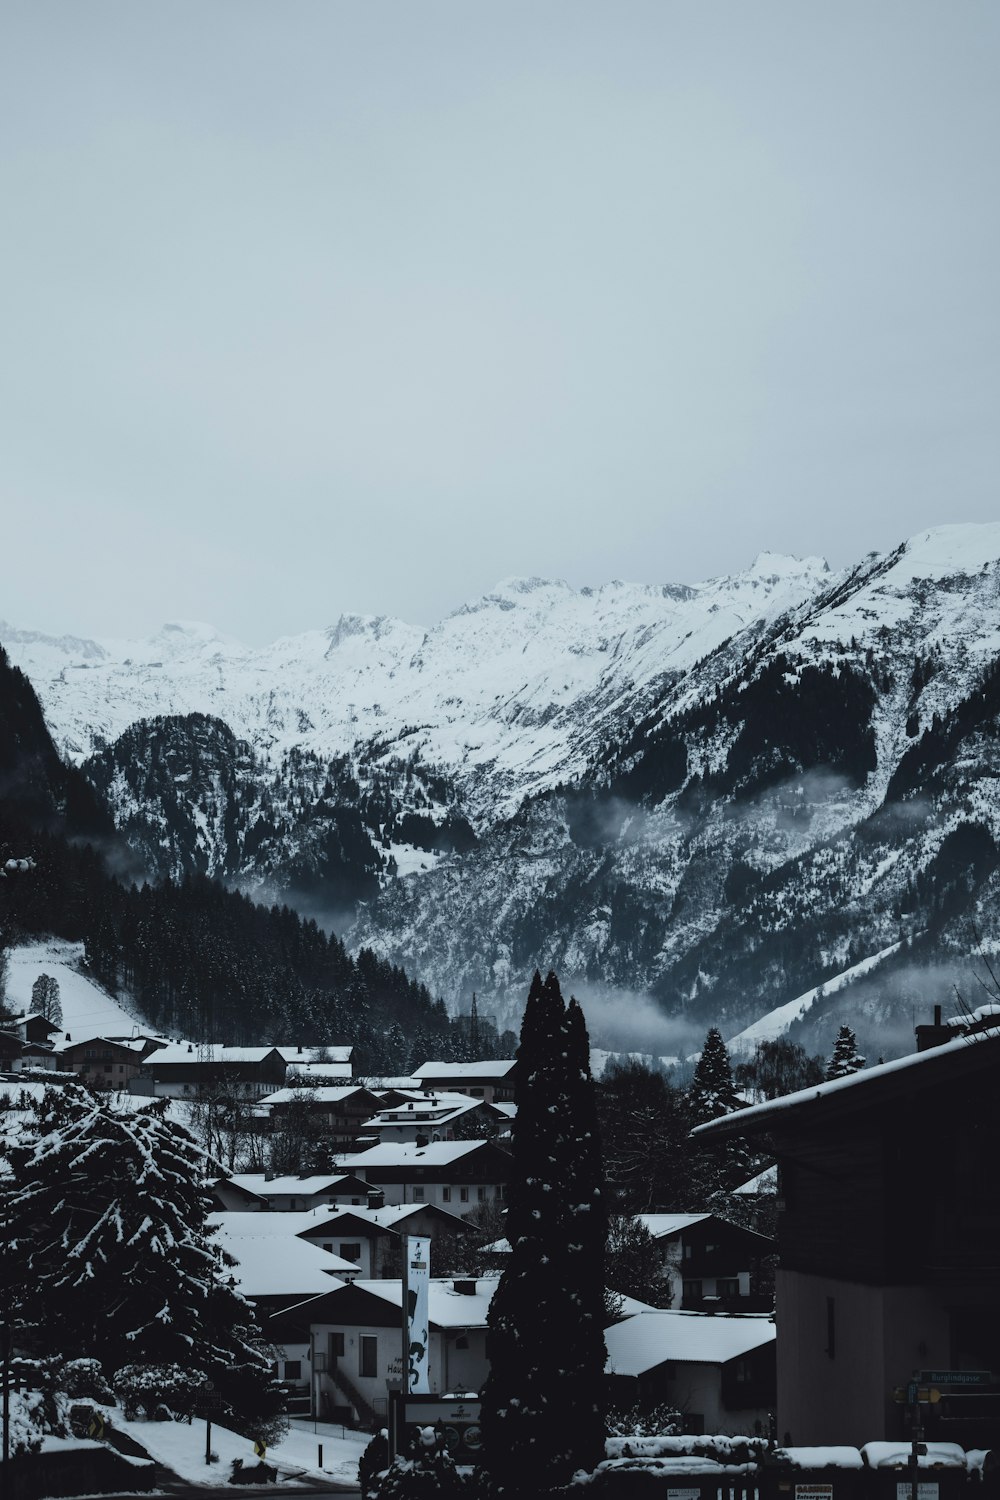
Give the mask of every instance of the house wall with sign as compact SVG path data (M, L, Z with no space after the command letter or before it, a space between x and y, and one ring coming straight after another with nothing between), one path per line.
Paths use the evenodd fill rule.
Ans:
M387 1391L390 1386L402 1387L402 1338L397 1316L393 1326L376 1323L317 1323L312 1327L315 1352L327 1355L327 1371L317 1376L321 1417L335 1407L351 1404L353 1395L360 1395L364 1404L357 1412L363 1421L367 1416L364 1405L378 1416L387 1411ZM452 1389L479 1391L488 1373L484 1329L446 1330L430 1328L429 1379L432 1394L442 1394Z

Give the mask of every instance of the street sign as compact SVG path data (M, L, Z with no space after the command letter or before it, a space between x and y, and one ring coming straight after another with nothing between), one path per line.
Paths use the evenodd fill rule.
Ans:
M939 1500L939 1484L935 1481L919 1481L917 1487L917 1500ZM912 1500L913 1486L910 1480L897 1481L896 1488L897 1500Z
M203 1414L222 1411L224 1403L222 1396L216 1392L202 1392L197 1397L197 1410Z
M262 1439L255 1439L253 1445L255 1454L259 1459L263 1459L266 1455L267 1450L266 1445Z
M102 1414L95 1411L92 1416L87 1428L87 1436L98 1441L105 1439L105 1422Z
M995 1383L991 1372L970 1370L939 1370L935 1371L921 1371L919 1376L920 1384L939 1386L943 1385L977 1387Z

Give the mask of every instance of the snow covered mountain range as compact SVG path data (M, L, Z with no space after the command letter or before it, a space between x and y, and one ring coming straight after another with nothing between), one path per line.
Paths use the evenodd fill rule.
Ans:
M623 995L648 999L642 1018L681 1017L694 1035L715 1020L733 1035L775 1009L824 1036L836 1015L848 1014L885 1044L951 982L975 986L976 947L1000 937L993 899L997 878L1000 668L1000 525L941 527L836 575L821 561L762 554L747 572L691 587L611 584L590 591L540 579L509 580L427 631L387 618L342 617L334 626L251 651L205 627L173 623L145 642L52 638L0 624L0 641L35 686L56 742L108 801L117 823L151 868L174 874L199 868L255 891L277 892L353 923L352 935L399 959L456 1005L473 990L502 1015L521 1003L531 969L548 964L620 1023Z

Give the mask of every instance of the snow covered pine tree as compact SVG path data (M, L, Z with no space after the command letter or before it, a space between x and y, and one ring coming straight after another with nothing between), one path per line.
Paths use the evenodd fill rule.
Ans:
M516 1112L512 1137L513 1167L508 1192L507 1234L512 1253L490 1308L487 1341L490 1372L484 1391L482 1415L485 1462L499 1495L537 1495L566 1482L579 1469L592 1470L605 1454L604 1368L606 1353L602 1326L606 1209L588 1040L582 1012L574 1000L566 1007L554 973L543 982L536 971L524 1015L515 1079Z
M825 1076L827 1081L851 1075L865 1067L866 1058L858 1053L856 1035L848 1025L842 1024L839 1029L834 1046L833 1053L827 1065Z
M701 1124L740 1108L743 1102L736 1092L729 1055L718 1027L712 1027L707 1033L688 1093L689 1108L693 1123Z
M132 1114L116 1113L79 1085L47 1089L22 1133L3 1149L5 1171L0 1171L0 1217L5 1231L0 1249L0 1279L14 1290L15 1343L34 1354L98 1359L109 1379L122 1365L175 1365L210 1376L229 1409L234 1425L255 1436L281 1418L283 1395L271 1372L271 1354L204 1221L212 1203L201 1185L204 1173L203 1155L187 1131L165 1118L158 1104Z

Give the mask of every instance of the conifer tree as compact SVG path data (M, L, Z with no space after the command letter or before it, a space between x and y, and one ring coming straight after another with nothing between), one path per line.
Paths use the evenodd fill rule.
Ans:
M596 1112L585 1023L575 1000L566 1008L554 973L543 982L536 971L523 1020L515 1080L516 1113L512 1134L513 1169L508 1190L507 1234L512 1253L490 1308L487 1343L490 1371L482 1402L486 1463L499 1493L509 1496L540 1492L568 1481L576 1469L591 1469L603 1458L605 1349L602 1322L606 1216Z
M203 1157L191 1136L154 1106L133 1116L117 1113L79 1086L48 1089L36 1109L34 1124L5 1149L7 1170L0 1175L0 1214L5 1232L0 1250L0 1279L14 1288L20 1343L42 1354L56 1348L70 1358L97 1358L109 1377L123 1365L172 1363L210 1375L238 1422L256 1425L272 1421L281 1410L280 1395L270 1373L270 1353L256 1328L253 1310L237 1291L222 1252L213 1245L205 1220L212 1203L202 1188Z
M832 1055L827 1065L825 1077L828 1081L851 1075L865 1067L866 1058L858 1053L856 1034L846 1023L839 1027Z
M719 1029L712 1026L707 1034L688 1093L689 1108L694 1124L701 1124L742 1107L735 1089L730 1058Z

